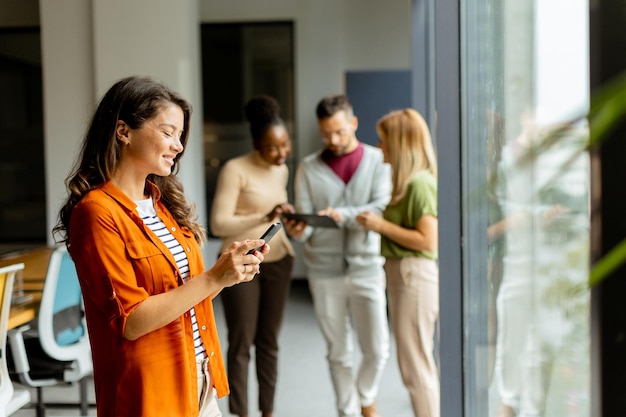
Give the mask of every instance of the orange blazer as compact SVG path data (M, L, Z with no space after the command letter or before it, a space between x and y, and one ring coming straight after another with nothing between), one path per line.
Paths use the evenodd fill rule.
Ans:
M69 251L75 263L84 297L85 311L93 357L97 411L98 417L177 416L197 417L199 411L193 334L189 312L171 323L134 341L123 337L127 317L146 297L168 291L178 286L179 270L168 248L146 226L136 210L136 204L112 183L108 182L85 195L71 213ZM220 397L229 393L228 384L215 322L212 301L207 299L194 307L201 337L209 357L209 367L213 383ZM147 184L157 195L155 207L157 214L187 253L191 279L204 270L200 248L191 233L181 229L159 199L160 194L153 183Z

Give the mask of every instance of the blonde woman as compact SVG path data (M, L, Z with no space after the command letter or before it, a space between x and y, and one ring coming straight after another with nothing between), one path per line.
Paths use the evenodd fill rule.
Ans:
M439 417L439 374L433 355L435 324L439 313L438 292L438 263L437 164L428 126L422 116L415 110L409 108L388 113L377 122L377 132L380 140L378 145L384 154L385 161L392 166L392 198L381 217L371 212L363 212L356 219L365 230L372 230L381 234L381 253L386 259L385 267L391 324L396 340L398 362L403 381L409 392L415 417Z

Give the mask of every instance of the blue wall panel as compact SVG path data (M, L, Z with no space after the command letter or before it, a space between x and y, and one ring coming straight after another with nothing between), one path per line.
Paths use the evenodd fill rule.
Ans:
M378 119L389 111L403 108L411 107L411 70L391 70L387 71L346 71L346 93L353 105L355 114L359 121L357 136L361 141L375 146L378 142L375 126Z

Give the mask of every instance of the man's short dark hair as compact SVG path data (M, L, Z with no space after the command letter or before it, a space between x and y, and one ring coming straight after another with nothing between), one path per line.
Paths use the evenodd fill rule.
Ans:
M346 115L350 117L353 115L353 108L346 95L336 95L323 98L318 104L316 110L316 114L318 119L324 119L329 118L341 111L345 111Z

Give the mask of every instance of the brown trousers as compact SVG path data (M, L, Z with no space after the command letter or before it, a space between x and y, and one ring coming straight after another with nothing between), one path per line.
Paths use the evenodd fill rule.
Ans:
M274 408L274 401L277 378L278 349L278 339L291 282L291 275L294 258L288 255L278 261L261 264L260 272L252 281L225 288L221 293L228 333L227 369L230 388L229 407L231 413L240 416L248 415L248 374L251 346L255 347L256 374L259 387L258 408L263 412L272 412Z

